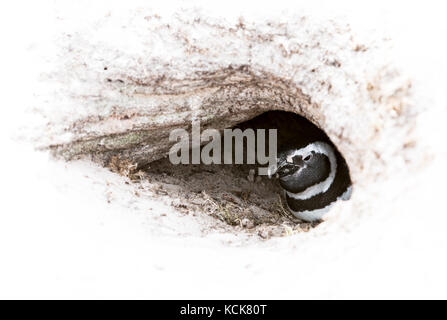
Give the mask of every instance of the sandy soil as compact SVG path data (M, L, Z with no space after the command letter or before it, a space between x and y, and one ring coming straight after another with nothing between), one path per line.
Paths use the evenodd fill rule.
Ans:
M224 228L230 232L244 232L257 235L264 239L274 236L283 236L299 232L305 232L317 224L306 223L295 218L284 208L284 199L277 181L264 176L256 176L249 174L255 170L249 166L237 165L230 166L226 165L172 165L167 158L151 163L143 173L143 179L147 179L153 184L153 191L158 195L166 196L172 200L171 204L181 212L188 214L210 215L228 226L216 222L216 228Z

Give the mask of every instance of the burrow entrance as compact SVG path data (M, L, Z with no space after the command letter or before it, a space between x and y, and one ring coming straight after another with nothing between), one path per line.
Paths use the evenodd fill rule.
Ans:
M172 205L185 214L203 214L214 217L221 223L244 232L256 233L262 238L269 238L273 236L283 236L300 232L307 232L321 222L314 222L310 223L302 221L293 216L287 209L283 192L277 180L264 176L257 175L257 165L237 164L183 164L173 165L167 157L150 163L139 171L140 178L148 179L154 187L154 192L159 195L169 197ZM294 113L281 111L268 111L248 121L239 124L233 128L278 129L278 150L292 140L304 136L311 140L330 141L328 137L323 131L306 119Z

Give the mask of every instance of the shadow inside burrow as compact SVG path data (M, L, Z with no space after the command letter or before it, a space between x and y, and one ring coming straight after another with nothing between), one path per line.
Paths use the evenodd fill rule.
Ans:
M296 218L288 211L282 190L277 179L257 175L259 164L224 164L179 164L174 166L167 157L153 162L144 167L144 172L152 184L156 186L155 193L170 197L173 206L186 213L193 213L202 212L215 218L231 226L243 228L247 230L256 230L262 227L269 226L273 228L270 232L276 235L283 235L297 231L307 231L320 223L307 223ZM269 111L234 127L243 130L250 128L255 129L277 129L277 146L279 152L298 138L313 141L330 141L327 135L320 129L305 118L290 112L278 111ZM267 137L265 149L269 151ZM246 153L244 153L244 163L246 159Z

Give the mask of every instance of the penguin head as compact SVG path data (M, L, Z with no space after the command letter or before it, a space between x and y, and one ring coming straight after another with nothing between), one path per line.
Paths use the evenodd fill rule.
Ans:
M330 145L324 142L314 142L300 148L291 148L279 152L275 173L279 179L279 183L283 189L291 193L300 193L304 192L310 188L316 189L315 192L322 192L326 191L332 182L335 175L336 165L336 161L333 149Z

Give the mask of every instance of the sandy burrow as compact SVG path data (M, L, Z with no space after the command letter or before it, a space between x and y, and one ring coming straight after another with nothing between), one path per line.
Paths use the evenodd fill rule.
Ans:
M35 33L27 50L43 55L45 64L28 65L41 76L32 84L15 69L9 80L17 85L10 106L31 106L32 113L4 117L6 129L13 118L21 119L21 138L29 139L45 153L19 149L17 142L6 144L15 155L2 158L7 194L2 203L7 214L1 215L2 271L4 288L11 294L76 296L215 297L445 297L445 222L444 197L445 131L444 48L439 40L446 31L428 20L415 26L415 9L405 16L399 7L390 11L394 21L402 21L401 41L366 29L316 7L309 11L296 6L282 15L267 9L255 14L249 5L239 11L172 7L90 6L62 5L46 30L35 24ZM323 128L348 160L355 188L351 202L336 204L325 222L308 232L299 232L267 241L205 214L184 211L165 191L167 181L137 181L103 168L113 157L138 164L164 158L167 133L171 128L187 126L193 116L212 126L228 127L258 113L275 108L298 112ZM357 10L356 17L375 29L382 14ZM46 157L49 145L56 156L72 160L68 162ZM47 44L44 39L47 34L53 35Z
M36 140L40 149L50 148L54 155L70 160L85 157L109 167L135 168L166 156L170 146L168 140L169 132L175 128L189 128L192 119L200 120L203 128L228 128L265 111L277 109L295 112L306 117L325 131L347 160L355 189L352 204L343 209L343 217L368 215L376 198L368 189L408 170L416 170L431 158L417 138L416 120L425 106L418 105L411 77L405 73L393 57L392 41L383 36L372 37L370 33L354 30L345 21L310 15L284 15L280 18L240 16L217 17L195 8L164 14L156 9L145 8L136 10L108 10L79 25L60 14L55 67L44 74L44 81L54 84L54 89L38 109L46 124ZM338 205L333 211L340 213Z

